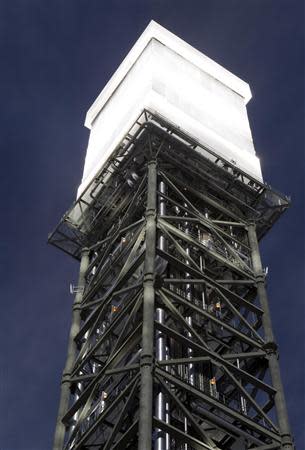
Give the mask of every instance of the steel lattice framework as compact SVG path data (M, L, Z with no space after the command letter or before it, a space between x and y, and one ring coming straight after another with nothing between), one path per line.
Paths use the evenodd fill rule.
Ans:
M219 449L230 450L257 449L293 449L278 363L277 347L273 335L266 292L265 274L261 264L258 241L269 229L289 204L289 200L241 171L237 167L191 139L159 117L145 110L104 167L64 217L49 238L50 242L81 261L79 279L74 304L67 360L63 376L60 406L55 436L54 450L108 450L112 449L167 450Z

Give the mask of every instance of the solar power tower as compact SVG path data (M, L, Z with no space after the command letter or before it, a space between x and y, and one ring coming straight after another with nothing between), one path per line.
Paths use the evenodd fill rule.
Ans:
M79 282L73 288L75 295L66 363L63 374L58 418L55 435L54 450L108 450L112 449L165 450L251 450L293 449L279 367L277 349L271 323L266 290L266 272L262 266L258 243L289 205L288 199L263 182L259 160L255 154L246 109L251 93L247 84L156 23L151 22L88 111L85 124L91 130L83 177L76 200L49 238L50 242L80 261Z

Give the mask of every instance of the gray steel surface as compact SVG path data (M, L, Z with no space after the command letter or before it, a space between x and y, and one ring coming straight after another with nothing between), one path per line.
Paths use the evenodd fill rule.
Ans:
M79 288L74 305L67 361L64 371L60 405L53 450L108 450L112 449L165 450L221 449L227 450L274 449L293 449L275 342L268 305L265 276L261 263L258 242L289 205L288 199L237 170L229 163L197 151L195 142L190 142L168 123L145 111L131 132L83 196L77 200L50 237L50 242L81 261Z

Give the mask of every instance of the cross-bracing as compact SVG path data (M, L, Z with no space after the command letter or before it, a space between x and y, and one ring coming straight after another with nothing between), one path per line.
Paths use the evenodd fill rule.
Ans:
M54 450L100 449L179 450L208 449L293 449L278 362L277 347L273 335L268 306L265 275L260 258L258 241L288 206L289 201L266 185L256 181L227 161L195 142L159 117L145 111L100 173L64 217L50 237L50 242L82 261L74 306L67 361L63 377L61 399L55 437Z

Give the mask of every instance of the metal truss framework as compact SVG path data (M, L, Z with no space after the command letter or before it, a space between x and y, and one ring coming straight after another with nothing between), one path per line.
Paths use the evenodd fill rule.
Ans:
M221 449L226 450L258 450L293 449L278 361L277 347L273 335L267 299L265 277L260 258L258 242L289 204L289 200L240 171L235 166L198 144L156 115L145 111L102 170L65 216L49 238L50 242L81 261L79 281L74 304L67 360L63 375L61 397L53 450L108 450L112 449L165 450Z

